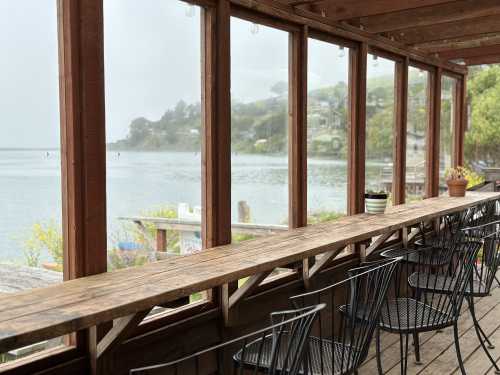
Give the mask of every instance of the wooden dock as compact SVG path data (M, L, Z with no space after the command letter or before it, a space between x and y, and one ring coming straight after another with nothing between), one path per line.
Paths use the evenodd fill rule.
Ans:
M440 332L425 333L420 336L421 344L421 365L416 365L411 346L408 364L408 375L420 374L425 375L444 375L459 374L458 365L453 338L453 328L447 328ZM465 308L460 319L459 324L461 350L467 374L474 375L490 375L495 373L490 362L480 347L472 322L469 311ZM496 346L491 352L496 361L500 364L500 289L495 282L491 297L476 299L476 313L481 325L490 339ZM394 334L382 333L382 348L383 352L382 361L384 368L384 373L388 375L400 375L400 358L399 335ZM368 359L359 372L360 375L369 375L376 374L377 370L374 345L372 346Z

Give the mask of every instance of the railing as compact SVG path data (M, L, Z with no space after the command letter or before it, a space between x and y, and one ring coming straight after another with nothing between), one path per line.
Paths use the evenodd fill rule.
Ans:
M136 224L141 231L147 236L147 224L153 225L156 236L156 243L154 247L157 252L167 252L168 244L167 231L169 230L192 234L201 232L201 222L195 220L177 219L154 217L130 216L132 217L119 217L118 220L130 221ZM234 223L231 227L233 233L245 234L257 237L283 232L288 230L288 226L284 225L254 224L255 223ZM192 249L194 251L181 251L182 255L201 250L201 239L199 246Z

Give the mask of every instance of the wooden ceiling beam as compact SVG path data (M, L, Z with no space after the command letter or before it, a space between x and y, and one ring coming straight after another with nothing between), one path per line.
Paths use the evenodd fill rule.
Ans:
M386 36L402 43L411 45L434 41L445 40L453 38L457 38L492 33L500 33L500 17L497 15L483 17L467 20L420 27L409 28L383 34Z
M424 51L428 53L438 53L442 51L461 49L474 48L480 47L489 46L500 44L500 33L488 33L490 34L468 36L438 41L427 42L413 45L413 47L417 48Z
M491 64L500 64L500 54L498 55L492 55L477 57L475 57L464 59L465 64L468 66L476 65Z
M287 0L285 3L292 6L299 6L307 4L312 6L311 10L321 14L323 10L328 18L338 21L386 13L393 12L452 2L452 0L324 0L320 1L316 0Z
M372 34L349 25L341 24L337 22L313 12L300 8L294 8L287 6L282 2L275 0L231 0L233 10L239 7L245 8L249 11L260 13L262 15L266 15L272 18L285 20L292 23L309 26L311 31L323 32L335 35L336 37L343 38L357 42L366 42L372 47L382 49L392 53L407 56L412 60L426 64L441 67L446 70L460 74L466 74L467 70L465 67L445 61L418 50L390 40L381 36Z
M462 59L479 57L493 55L500 55L500 43L499 45L482 47L461 49L445 51L439 53L439 57L448 60Z
M447 3L395 12L360 18L359 22L368 31L378 33L392 31L414 27L420 27L433 25L443 23L461 21L476 18L494 15L500 15L500 2L497 0L462 0L451 3Z

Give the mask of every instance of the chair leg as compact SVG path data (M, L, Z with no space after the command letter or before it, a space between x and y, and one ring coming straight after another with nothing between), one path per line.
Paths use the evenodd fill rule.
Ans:
M475 308L474 304L473 297L468 297L469 310L470 310L474 325L475 331L481 346L483 350L492 364L495 369L495 374L500 374L500 369L496 363L496 361L492 358L491 354L485 344L485 342L487 343L489 348L494 348L490 341L481 327L477 319L475 312Z
M413 335L414 345L415 359L415 363L416 365L420 365L422 364L421 360L420 351L419 336L418 332L414 332Z
M384 374L382 366L381 353L380 331L380 330L381 329L377 327L376 332L376 357L378 373L379 375L383 375Z
M409 335L407 334L400 334L400 354L401 360L400 365L401 371L401 375L406 375L407 373L408 361L408 351Z
M456 353L460 369L462 375L467 375L464 366L460 347L458 331L458 322L454 322L454 340L456 351Z

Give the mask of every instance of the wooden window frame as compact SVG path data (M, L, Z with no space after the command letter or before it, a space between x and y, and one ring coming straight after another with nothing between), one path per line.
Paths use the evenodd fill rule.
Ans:
M431 166L433 166L435 154L434 151L433 144L435 137L434 133L435 127L433 108L434 104L433 102L434 90L435 68L426 64L423 64L417 61L410 60L408 66L408 77L409 75L409 67L427 72L427 80L426 105L427 113L426 136L426 151L424 156L425 158L425 172L424 199L434 196L429 192L433 185L433 175ZM409 96L409 85L407 88Z
M463 140L467 122L466 93L466 75L456 67L429 57L418 56L413 52L389 44L386 51L376 39L364 38L328 25L320 20L291 15L286 16L265 4L260 4L258 10L243 6L240 0L178 0L203 7L202 41L203 149L202 153L203 247L207 248L227 244L231 242L230 81L230 17L234 16L289 32L290 113L289 118L289 207L290 227L295 228L307 225L307 139L307 39L311 37L349 48L348 215L364 212L365 170L367 54L372 53L396 62L397 135L405 140L407 89L408 65L429 71L428 97L429 115L427 138L427 197L437 196L439 192L439 139L442 75L458 79L455 94L455 128L453 165L463 164ZM60 81L61 139L64 257L64 280L107 272L106 205L106 172L104 91L103 0L58 0L58 22ZM23 361L17 367L28 369L78 358L81 353L92 349L92 333L87 331L74 334L69 343L76 346L36 359L36 363ZM136 332L146 333L164 324L197 314L201 311L221 306L225 290L221 287L212 291L210 303L197 305L141 325ZM400 190L397 201L403 202L404 189L405 145L399 143L395 149L395 184ZM284 277L264 286L268 288L286 282Z
M405 194L406 176L406 140L407 118L408 84L408 76L409 58L375 47L368 47L368 54L394 62L394 105L393 128L393 170L392 195L393 205L404 204L406 198Z
M463 142L465 130L465 122L467 121L466 110L467 112L466 103L466 77L449 71L443 71L441 79L448 78L453 80L452 92L453 110L452 116L453 126L452 142L451 163L451 167L463 166Z
M356 94L351 87L354 82L353 80L352 69L356 69L352 65L356 63L352 55L357 53L360 44L350 40L322 32L311 28L308 33L306 43L308 44L309 39L320 41L334 46L346 48L348 53L348 60L347 69L348 73L347 82L348 89L347 94L347 136L346 140L347 146L347 182L346 201L347 209L346 214L351 216L350 208L351 192L351 188L354 177L349 175L354 166L354 159L351 153L352 141L357 136L350 133L354 130L351 124L353 119L351 115L351 111ZM304 93L305 99L304 109L305 113L304 124L305 131L304 135L305 139L303 139L305 151L305 165L303 171L298 171L304 175L306 187L305 190L307 193L307 130L308 126L307 122L308 102L308 90L306 86ZM305 71L304 75L305 85L307 86L308 74L308 53L305 57ZM305 214L306 216L304 226L307 226L307 194L304 198L306 203Z

